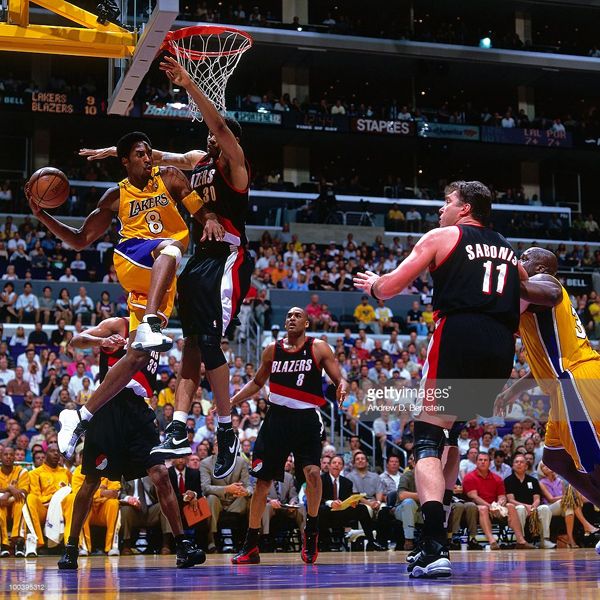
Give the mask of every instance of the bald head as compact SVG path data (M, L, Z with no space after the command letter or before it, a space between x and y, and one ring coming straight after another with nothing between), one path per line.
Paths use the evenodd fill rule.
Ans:
M557 258L553 252L542 248L532 247L523 252L520 260L529 277L541 273L545 273L554 276L558 269L558 263Z
M285 328L288 333L299 335L303 333L309 325L308 318L306 311L299 307L291 307L288 311L285 322Z

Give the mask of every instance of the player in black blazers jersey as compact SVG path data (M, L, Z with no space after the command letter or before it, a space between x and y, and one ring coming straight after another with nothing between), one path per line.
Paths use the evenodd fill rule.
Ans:
M337 388L336 397L339 403L343 403L347 389L347 382L342 378L340 368L327 342L304 335L309 324L305 310L294 306L288 311L285 323L286 337L268 345L263 353L261 364L253 380L247 383L231 400L232 407L257 394L269 379L269 407L253 449L251 472L257 479L250 507L249 527L243 549L231 560L235 564L259 563L258 537L267 496L273 480L283 481L285 464L289 454L293 453L296 467L303 470L307 485L307 518L301 554L302 560L307 563L315 563L318 553L318 516L322 491L320 472L321 444L323 425L317 408L327 403L323 395L322 374L323 368Z
M508 241L501 235L485 226L491 213L491 193L481 182L456 181L445 189L445 204L440 209L440 228L430 231L420 239L409 256L392 272L380 277L372 272L358 273L354 280L356 286L378 299L388 299L396 295L428 268L433 279L433 300L436 325L428 350L421 388L425 393L422 409L415 421L415 474L424 521L423 536L419 547L409 555L409 571L413 577L436 577L451 576L451 571L445 528L444 504L450 504L453 488L458 472L459 455L456 434L447 439L445 431L452 429L454 419L451 415L439 416L432 392L443 385L442 380L486 379L506 381L511 373L514 351L514 337L519 319L520 278L528 279Z
M162 511L167 518L174 534L177 548L177 567L184 568L203 563L206 558L205 553L184 535L179 506L162 457L150 454L151 449L159 440L154 412L144 400L153 393L152 385L158 364L158 353L152 353L150 360L143 370L139 371L121 392L98 411L86 430L81 473L85 475L84 483L77 494L74 502L71 527L64 554L58 563L59 569L77 569L77 562L80 532L91 507L93 496L99 486L102 476L114 481L138 479L148 474L156 488ZM70 343L76 348L100 347L100 380L126 353L125 347L129 333L129 320L125 318L111 318L103 321L97 326L76 335Z
M207 152L202 154L194 166L191 183L195 193L195 205L190 201L185 205L192 214L202 210L216 217L223 230L211 240L203 228L194 225L195 252L178 279L179 310L185 343L177 385L174 417L166 432L167 439L152 451L166 457L178 456L191 453L186 430L186 419L200 379L200 362L204 362L208 379L215 398L218 425L217 430L218 454L214 468L214 478L226 478L233 470L240 443L231 425L229 386L229 369L221 347L221 338L239 311L242 302L249 289L254 263L246 248L245 223L250 182L250 170L240 144L241 128L235 119L224 118L190 78L188 73L174 59L166 58L161 67L173 83L184 87L196 102L209 129Z

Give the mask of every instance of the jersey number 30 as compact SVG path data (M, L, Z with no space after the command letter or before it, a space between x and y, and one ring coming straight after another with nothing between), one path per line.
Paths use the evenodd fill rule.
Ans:
M483 293L487 295L491 294L493 285L492 278L494 271L492 261L487 260L483 265L485 270L482 289ZM506 277L508 266L505 262L495 267L495 271L498 271L498 278L496 288L496 293L500 295L503 293L506 281Z

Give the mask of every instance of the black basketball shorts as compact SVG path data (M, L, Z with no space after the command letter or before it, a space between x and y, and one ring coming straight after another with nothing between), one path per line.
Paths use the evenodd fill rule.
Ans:
M302 478L301 474L304 467L311 465L320 466L322 432L324 428L319 412L315 409L294 409L274 404L270 404L253 449L251 474L259 479L267 481L272 480L284 481L285 462L289 454L293 453L296 471L296 475Z
M250 278L254 268L254 262L250 255L242 248L231 246L229 253L222 255L195 254L188 261L178 280L178 304L184 337L195 335L212 335L220 338L226 331L229 325L238 313L242 302L248 292L250 285Z
M513 367L515 342L513 332L504 324L488 315L477 313L460 313L440 318L430 342L426 363L423 369L421 392L429 395L423 400L424 405L448 405L446 412L457 416L460 422L473 418L478 414L491 414L494 398L510 376ZM444 401L444 392L448 388L448 402ZM434 399L432 390L436 390L440 397Z
M157 455L151 455L150 450L161 442L154 412L142 398L129 389L124 389L96 413L90 422L85 437L82 465L82 474L87 475L96 475L117 481L124 477L126 481L146 476L148 468L160 464L164 464L164 460Z

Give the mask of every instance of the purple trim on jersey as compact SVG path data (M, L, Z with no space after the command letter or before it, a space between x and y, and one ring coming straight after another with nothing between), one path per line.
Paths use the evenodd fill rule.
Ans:
M114 251L139 266L152 269L155 260L152 255L157 246L163 242L165 238L160 238L149 240L133 238L124 241L120 243L115 247Z

